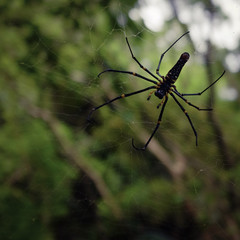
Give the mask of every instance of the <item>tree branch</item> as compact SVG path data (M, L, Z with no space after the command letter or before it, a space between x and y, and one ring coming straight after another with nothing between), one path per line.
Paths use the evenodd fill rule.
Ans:
M115 199L109 190L103 179L99 173L95 169L91 167L89 163L89 158L88 161L81 156L81 157L69 140L61 130L61 124L49 111L35 106L29 102L24 99L23 104L26 111L33 117L42 119L48 126L53 134L56 140L61 147L63 153L67 158L70 163L76 166L88 176L94 183L97 189L105 202L111 209L114 216L119 220L122 216L122 212L120 208Z

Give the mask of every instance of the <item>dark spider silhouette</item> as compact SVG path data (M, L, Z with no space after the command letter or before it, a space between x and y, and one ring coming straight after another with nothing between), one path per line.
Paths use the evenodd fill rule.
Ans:
M153 83L155 85L137 91L125 94L125 92L119 96L108 101L92 109L88 116L89 122L93 113L98 109L119 99L125 98L134 95L153 89L148 96L147 100L149 100L152 94L161 99L161 103L156 107L158 108L162 106L158 120L154 130L144 146L141 148L136 147L134 144L134 140L132 138L132 145L135 149L140 150L145 150L159 127L161 122L164 110L168 100L168 95L170 95L185 114L191 126L193 131L196 138L196 147L198 144L197 133L191 120L187 112L177 99L176 96L180 98L192 107L193 107L200 111L211 111L211 108L200 108L194 105L187 100L184 96L193 96L200 95L203 93L218 81L224 75L225 71L221 74L219 78L202 91L198 93L194 93L186 94L178 92L176 87L174 84L178 78L183 67L190 57L189 53L186 52L182 53L179 59L169 72L164 76L159 73L160 66L163 58L166 53L185 35L189 33L189 31L180 36L175 42L173 42L167 50L163 52L160 58L156 71L157 76L151 72L140 63L134 55L131 48L126 36L126 41L132 57L142 69L152 76L155 80L145 77L135 72L118 70L108 69L100 73L99 73L98 77L106 72L115 72L120 73L129 74L142 79L149 82Z

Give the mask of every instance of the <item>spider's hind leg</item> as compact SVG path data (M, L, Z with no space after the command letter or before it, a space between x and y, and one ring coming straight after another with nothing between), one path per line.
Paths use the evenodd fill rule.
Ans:
M162 78L163 76L159 73L160 69L160 66L164 56L180 39L184 36L190 32L188 31L183 34L169 46L168 49L163 52L160 57L158 65L156 70L156 74Z
M214 109L210 108L200 108L197 106L188 101L186 98L185 99L181 93L180 93L175 89L173 92L184 101L190 106L195 108L196 109L200 111L211 111Z
M202 91L198 93L182 93L181 96L196 96L200 95L210 88L211 87L219 80L222 78L225 73L225 69L222 74L212 83L206 88Z
M125 38L130 52L133 60L138 64L140 68L147 72L149 74L154 78L157 80L159 80L157 76L156 76L150 71L140 63L133 53L133 52L130 45L127 37Z

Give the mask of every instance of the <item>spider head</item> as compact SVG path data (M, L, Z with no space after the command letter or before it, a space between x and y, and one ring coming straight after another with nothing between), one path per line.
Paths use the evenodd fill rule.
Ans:
M160 88L155 91L155 96L156 96L160 99L162 99L166 94L166 89L164 88Z

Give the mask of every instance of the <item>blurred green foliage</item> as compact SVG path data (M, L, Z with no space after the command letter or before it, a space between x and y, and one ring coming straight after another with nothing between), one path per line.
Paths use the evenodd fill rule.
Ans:
M155 69L159 56L155 43L158 37L166 47L183 32L182 26L173 16L161 33L153 33L144 28L142 23L136 23L128 19L127 13L134 5L136 1L78 1L72 0L32 1L14 0L0 2L0 128L0 239L162 239L237 239L240 223L239 193L240 175L238 135L240 131L239 116L239 99L232 101L226 101L213 94L215 113L210 115L187 108L199 134L199 148L194 147L195 139L188 121L173 101L169 101L161 127L146 152L138 152L132 149L131 136L140 145L145 143L155 125L159 112L156 108L158 100L152 97L151 101L146 102L147 94L123 100L95 112L93 125L86 121L90 109L124 92L131 92L149 85L128 75L106 73L97 79L98 73L107 68L137 71L143 74L131 57L124 38L124 34L128 35L131 46L138 59ZM213 68L213 81L222 71L226 51L214 48L217 54L211 63L188 62L177 85L179 92L196 92L208 85L208 68ZM180 53L176 46L165 59L160 71L166 73L176 61ZM226 85L226 79L239 90L238 74L227 73L216 88ZM211 104L210 93L197 98L190 98L195 103L202 106ZM195 52L187 38L178 44L183 51ZM176 30L176 36L166 42L165 36L170 28ZM122 15L127 19L126 25L122 26L119 19Z

